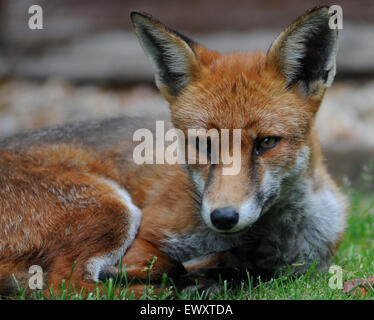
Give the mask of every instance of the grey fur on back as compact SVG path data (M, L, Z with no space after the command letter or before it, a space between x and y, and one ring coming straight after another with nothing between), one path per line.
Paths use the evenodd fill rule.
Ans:
M92 120L75 122L61 125L44 128L35 131L18 134L13 136L0 139L0 149L14 150L19 149L24 149L33 146L57 143L72 143L85 145L99 150L103 150L122 141L131 142L133 134L138 128L147 128L154 132L156 119L131 117L124 116L99 120ZM170 122L166 121L166 125L171 126Z

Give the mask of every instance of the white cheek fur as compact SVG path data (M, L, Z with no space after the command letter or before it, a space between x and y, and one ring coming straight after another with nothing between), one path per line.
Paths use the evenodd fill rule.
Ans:
M259 205L257 201L255 199L251 199L247 201L240 207L239 214L239 219L238 223L232 231L234 232L249 227L255 223L257 221L261 214L262 209Z

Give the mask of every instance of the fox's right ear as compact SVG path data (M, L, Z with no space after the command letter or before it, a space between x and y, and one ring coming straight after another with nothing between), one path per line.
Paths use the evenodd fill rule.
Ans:
M193 41L175 31L170 29L150 16L149 15L136 12L131 12L131 19L135 29L136 34L143 49L146 54L150 59L155 72L156 85L164 96L170 101L181 92L182 89L186 87L198 73L199 69L199 61L191 46Z

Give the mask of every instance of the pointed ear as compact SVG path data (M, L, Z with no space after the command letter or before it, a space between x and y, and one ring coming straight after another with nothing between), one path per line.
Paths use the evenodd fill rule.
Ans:
M286 81L287 88L297 86L305 98L309 96L321 96L326 88L332 84L336 70L336 56L338 48L338 38L337 29L330 29L329 24L330 15L328 7L320 7L311 10L303 16L298 19L285 30L278 37L272 44L267 54L267 64L275 67L284 77Z
M156 85L169 101L179 94L181 90L189 84L198 73L199 69L199 61L191 46L195 43L186 37L170 29L147 14L143 14L136 12L131 12L131 19L134 26L137 37L144 51L151 61L155 72Z

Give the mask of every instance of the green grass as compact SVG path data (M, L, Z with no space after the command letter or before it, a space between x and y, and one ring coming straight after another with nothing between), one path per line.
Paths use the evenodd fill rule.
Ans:
M374 196L369 190L368 186L373 183L372 167L374 167L374 161L362 172L363 187L359 190L354 190L346 186L345 191L349 198L351 207L349 212L348 225L344 239L332 263L341 267L343 271L343 282L349 280L357 278L366 278L374 274ZM181 293L172 299L175 299L263 299L370 299L374 298L374 288L363 298L356 294L344 294L341 289L331 289L328 284L332 274L311 270L306 275L296 278L284 276L265 282L261 282L255 287L251 286L248 280L231 289L225 281L220 286L220 291L215 297L208 297L205 293L197 294ZM64 285L65 288L58 293L53 295L53 299L113 299L115 290L120 287L122 293L115 299L135 299L129 293L126 285L121 287L108 280L104 285L106 293L102 294L99 290L84 297L73 289L68 290L68 285ZM154 299L159 300L171 298L170 294L164 294L157 295L153 294L152 286L149 286L140 299ZM42 292L34 291L29 299L45 299ZM16 299L26 299L25 291L21 289Z

